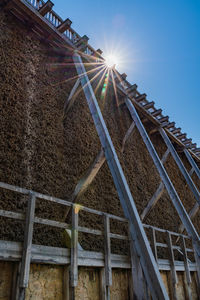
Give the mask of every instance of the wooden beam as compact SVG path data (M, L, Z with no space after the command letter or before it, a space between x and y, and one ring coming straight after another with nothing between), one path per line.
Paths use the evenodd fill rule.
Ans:
M61 24L57 26L57 28L59 31L59 32L63 33L68 29L71 27L72 22L68 17L66 20L61 23Z
M75 100L75 97L79 94L77 93L76 92L78 87L80 83L80 79L78 78L75 83L71 91L69 96L65 102L64 107L64 117L65 115L69 110L73 104ZM80 88L79 93L81 90Z
M52 2L49 0L44 4L42 5L44 6L40 7L39 12L42 16L44 16L49 12L51 11L54 5L53 2Z
M143 221L145 217L149 214L150 210L154 209L153 208L161 197L164 191L164 185L162 181L159 186L149 202L148 203L144 210L143 211L140 217L141 217L142 222ZM170 152L169 152L168 148L160 161L164 164L166 161Z
M135 123L133 122L132 122L124 137L122 144L121 152L123 153L124 152L125 144L128 139L131 135L135 127Z
M168 231L167 233L167 243L168 247L169 257L171 268L172 285L173 299L174 300L178 300L176 288L177 287L178 279L176 272L174 256L173 248L172 243L171 235Z

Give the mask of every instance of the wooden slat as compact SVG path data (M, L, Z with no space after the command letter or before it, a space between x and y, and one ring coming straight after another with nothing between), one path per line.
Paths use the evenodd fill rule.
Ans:
M189 300L192 300L191 283L192 282L190 273L188 260L186 248L185 241L184 237L181 237L181 246L184 260L185 272L186 279L186 283L185 286L186 284L187 295Z

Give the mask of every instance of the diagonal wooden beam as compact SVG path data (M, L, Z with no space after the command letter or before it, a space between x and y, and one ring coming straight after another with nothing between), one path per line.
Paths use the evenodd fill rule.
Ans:
M135 122L132 122L132 123L126 133L123 140L122 145L121 151L123 154L124 150L125 144L128 139L132 133L135 127Z
M71 91L69 96L65 102L64 107L64 116L67 113L73 104L75 100L75 96L77 96L78 92L76 94L76 91L80 83L80 79L78 78L75 83ZM81 90L80 88L79 93Z
M149 214L150 210L153 209L153 208L161 197L164 191L164 185L162 181L154 194L143 211L140 217L141 217L142 222L143 221L145 217ZM170 153L168 149L167 149L163 156L161 160L162 163L165 163L168 157L169 153Z

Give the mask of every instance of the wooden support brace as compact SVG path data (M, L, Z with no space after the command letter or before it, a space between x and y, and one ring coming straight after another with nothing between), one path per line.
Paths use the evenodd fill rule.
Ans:
M158 264L158 257L157 250L156 233L154 228L151 228L152 232L152 241L153 251L155 258L155 259Z
M19 298L20 300L25 299L25 290L28 286L29 276L31 257L31 250L32 246L33 228L34 222L35 206L36 198L34 193L31 193L28 202L27 214L26 215L25 230L24 243L23 247L22 260L20 271L20 276L19 285L20 289L19 294Z
M130 126L125 135L123 140L122 145L121 152L125 152L124 151L125 144L128 139L132 133L135 127L135 123L133 121L131 125L132 126Z
M39 13L43 16L44 16L49 12L51 11L54 5L50 0L49 0L39 9Z
M65 102L64 107L64 116L67 113L73 104L75 100L75 96L79 93L76 93L76 91L80 83L80 79L78 78L73 87L68 98Z
M158 188L147 205L143 211L141 215L141 220L143 221L145 217L149 214L150 211L156 204L161 197L164 191L164 186L163 182L161 182ZM165 163L168 157L169 153L170 153L168 149L167 149L163 156L161 160L162 163Z
M66 20L62 22L58 27L57 25L57 29L62 33L63 33L68 29L71 27L72 22L68 17Z

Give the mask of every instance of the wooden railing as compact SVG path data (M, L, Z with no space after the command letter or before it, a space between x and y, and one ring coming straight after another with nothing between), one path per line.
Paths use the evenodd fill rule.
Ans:
M129 241L129 236L113 233L110 231L110 221L113 220L121 222L128 225L128 220L124 218L92 209L81 205L72 203L62 199L46 195L26 189L0 182L0 188L27 196L28 206L26 214L17 212L4 210L0 209L0 216L23 221L26 220L21 272L20 287L25 289L28 284L31 255L33 231L34 224L41 224L62 229L67 229L71 231L71 284L74 288L78 282L78 265L79 253L78 249L81 245L79 247L78 233L85 233L98 236L103 236L105 249L104 253L105 261L104 265L106 277L106 286L109 287L112 285L111 244L111 239L115 239L125 241ZM177 277L176 262L174 252L179 253L179 260L184 263L184 267L181 271L185 270L187 281L187 288L190 289L191 279L190 271L198 268L193 258L188 258L188 254L194 256L194 252L191 240L188 236L159 228L145 224L143 225L150 239L150 243L156 260L158 265L162 265L162 261L164 261L163 253L161 258L159 258L158 248L167 249L168 253L168 259L172 276L172 281L175 294L175 287L178 281ZM63 205L65 207L70 207L72 211L72 219L71 224L43 218L35 216L35 208L36 202L40 199L52 202L52 206L55 203ZM91 213L89 214L97 215L103 218L103 225L102 230L84 227L79 225L79 212ZM156 235L161 233L164 237L162 240L166 239L166 243L160 242ZM190 247L186 246L186 241L190 241ZM171 240L176 236L176 242ZM180 245L176 244L179 240Z

